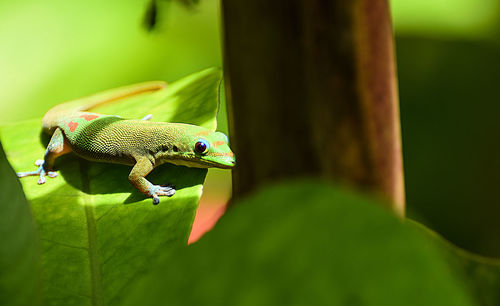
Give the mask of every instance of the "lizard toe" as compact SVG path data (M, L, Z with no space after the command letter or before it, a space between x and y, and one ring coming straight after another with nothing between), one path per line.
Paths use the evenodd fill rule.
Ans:
M37 183L40 185L45 183L46 181L46 179L44 175L42 176L41 174L40 176Z
M176 193L176 189L174 185L169 184L165 184L161 186L160 185L160 190L163 194L163 195L171 197L172 196Z
M33 172L18 172L16 173L19 178L30 176L35 175ZM37 172L36 175L38 174Z
M166 196L170 197L174 195L176 191L174 190L176 189L162 189L158 191L157 190L156 194L162 196Z
M165 186L153 185L149 193L150 195L153 199L153 204L158 204L160 200L158 196L166 196L170 197L174 195L176 191L175 189L169 186Z
M167 183L160 186L163 187L172 189L176 189L176 188L173 184Z
M21 177L34 176L41 176L45 175L45 171L44 171L42 166L39 166L37 170L33 171L22 172L18 172L16 173L18 177L23 178Z

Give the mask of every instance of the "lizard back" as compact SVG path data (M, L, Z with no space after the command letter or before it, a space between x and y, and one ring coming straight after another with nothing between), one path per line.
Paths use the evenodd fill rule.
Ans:
M58 126L63 132L71 148L77 155L90 160L130 164L134 164L133 151L133 146L136 141L136 136L134 132L133 124L122 124L129 121L118 116L106 115L96 113L84 112L76 112L74 115L66 117L58 122Z

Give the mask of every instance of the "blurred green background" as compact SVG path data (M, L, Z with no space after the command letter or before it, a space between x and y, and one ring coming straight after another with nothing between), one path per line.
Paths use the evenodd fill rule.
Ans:
M428 225L459 246L485 255L500 256L500 221L500 207L496 189L500 171L499 147L500 115L500 79L499 0L391 0L394 20L400 90L408 216ZM0 124L41 117L49 107L58 103L113 87L147 80L160 79L170 81L211 66L221 66L220 25L217 0L200 0L198 4L188 8L174 1L159 1L158 23L153 31L147 31L142 24L149 0L115 0L103 1L21 0L0 2ZM205 219L196 223L205 226L221 211L213 208L222 205L230 195L230 175L228 171L210 171L200 211L205 211ZM223 111L219 114L220 130L227 131L225 115Z
M485 255L500 257L500 202L498 194L500 179L500 67L499 22L500 0L430 0L420 1L398 0L392 1L396 38L397 60L399 77L402 129L408 216L417 220L436 230L458 246Z

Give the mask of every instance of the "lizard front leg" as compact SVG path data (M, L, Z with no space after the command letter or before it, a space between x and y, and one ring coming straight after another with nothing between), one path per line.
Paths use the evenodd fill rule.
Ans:
M46 181L45 176L53 177L57 177L57 172L51 171L53 168L55 159L60 156L71 152L71 148L66 141L62 132L58 127L54 132L48 145L43 160L36 160L35 165L39 167L36 171L22 172L18 172L17 175L19 177L34 176L39 176L38 184L44 184Z
M148 157L144 156L138 156L140 157L135 157L136 163L133 168L128 177L131 184L137 188L141 192L147 196L153 198L153 204L157 205L160 201L159 196L173 196L176 190L171 186L166 186L154 185L145 178L153 169L153 165L151 161Z

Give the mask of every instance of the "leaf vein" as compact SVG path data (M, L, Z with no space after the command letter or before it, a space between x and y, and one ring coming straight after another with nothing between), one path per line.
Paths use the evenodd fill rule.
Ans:
M40 240L55 244L66 247L71 248L85 250L87 251L88 249L87 247L81 246L76 246L64 243L50 239L44 238L40 238Z

